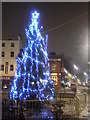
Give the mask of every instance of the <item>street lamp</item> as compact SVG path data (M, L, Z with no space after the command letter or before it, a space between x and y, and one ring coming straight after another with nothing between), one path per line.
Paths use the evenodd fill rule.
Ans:
M88 61L89 66L90 65L90 61Z
M73 67L74 65L74 69L78 70L78 68L74 63Z
M68 73L68 72L64 67L64 71L67 75Z
M88 83L88 76L86 72L83 72L84 76L85 74L86 83Z
M86 77L87 75L87 73L85 72L83 72Z
M77 72L79 68L74 64L73 66L75 70L74 69L74 77L73 75L74 80L72 80L76 82L77 85L77 75L76 77L75 72L76 74L75 69Z

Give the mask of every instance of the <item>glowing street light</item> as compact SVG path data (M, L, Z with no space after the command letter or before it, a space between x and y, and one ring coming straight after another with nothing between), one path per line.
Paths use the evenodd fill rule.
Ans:
M68 72L64 67L64 71L67 75L68 73Z
M78 68L74 63L73 67L74 65L74 69L78 70Z
M87 75L87 73L85 72L83 72L86 77Z
M90 65L90 61L88 61L89 66Z
M86 77L87 75L87 73L85 72L83 72Z
M85 76L86 80L85 81L87 85L88 82L88 74L85 72L83 72Z

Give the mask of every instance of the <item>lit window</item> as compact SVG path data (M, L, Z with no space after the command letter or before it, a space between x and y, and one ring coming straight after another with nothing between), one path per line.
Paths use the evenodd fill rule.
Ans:
M3 51L2 50L1 57L5 57L5 52Z
M11 43L11 47L14 47L14 43Z
M10 65L10 71L13 71L13 65Z
M11 52L11 57L14 57L14 52Z
M2 47L5 47L5 43L2 43Z
M3 89L7 89L7 86L6 83L3 87Z
M51 68L52 71L55 71L56 69L56 65L52 65Z
M1 69L0 67L1 71L4 71L4 65L1 65Z

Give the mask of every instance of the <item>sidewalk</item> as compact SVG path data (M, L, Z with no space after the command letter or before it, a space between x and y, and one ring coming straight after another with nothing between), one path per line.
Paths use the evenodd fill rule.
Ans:
M86 118L84 119L88 118L86 119L90 120L90 117L88 112L88 108L86 107L80 114L79 118Z
M83 111L81 112L80 117L81 118L88 118L86 119L90 120L90 105L87 105Z
M76 102L74 100L73 102L66 104L65 107L62 108L62 109L64 112L64 114L68 114L73 116L76 117L78 113L76 111ZM88 116L88 105L85 103L80 103L79 106L79 110L80 118L83 118L83 116Z

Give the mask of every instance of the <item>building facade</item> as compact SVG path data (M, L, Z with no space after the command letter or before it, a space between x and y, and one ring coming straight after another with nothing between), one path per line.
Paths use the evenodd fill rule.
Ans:
M11 80L12 81L14 77L16 71L17 61L16 63L16 58L18 54L20 51L20 38L19 35L17 40L10 40L12 39L6 40L2 40L2 44L1 42L0 47L2 47L2 49L0 55L1 59L0 60L1 60L0 65L0 78L2 81L2 86L3 88L7 88L8 87L8 83L9 85Z
M54 84L57 90L60 91L61 87L61 59L57 56L49 56L50 70L50 74L51 78L54 82Z

